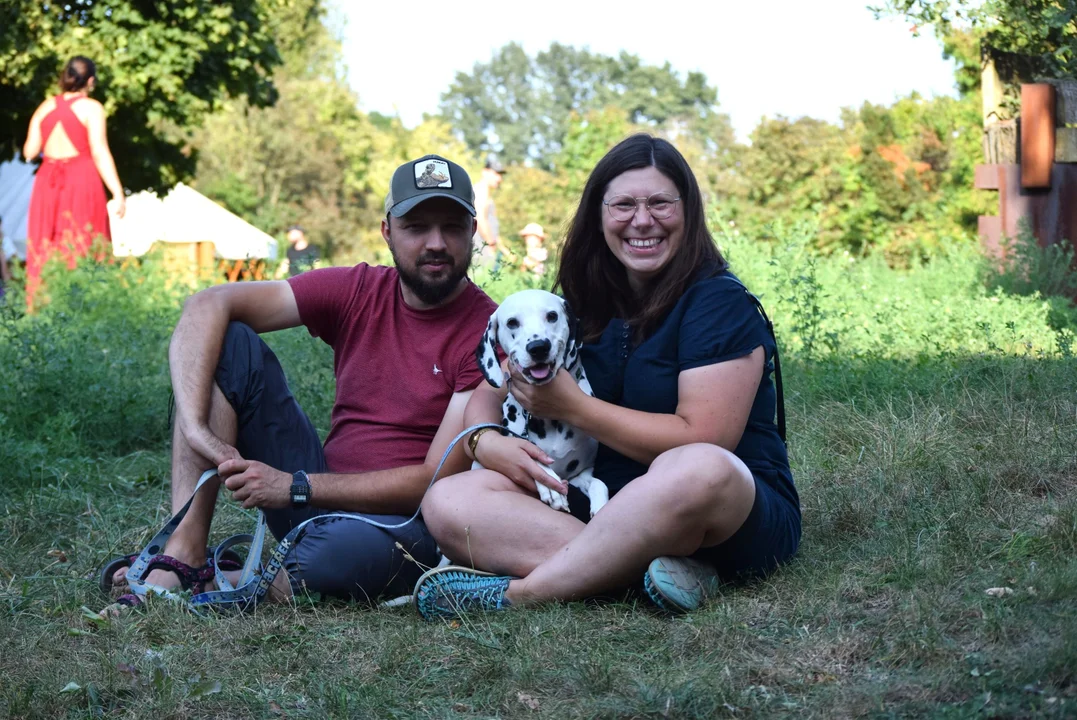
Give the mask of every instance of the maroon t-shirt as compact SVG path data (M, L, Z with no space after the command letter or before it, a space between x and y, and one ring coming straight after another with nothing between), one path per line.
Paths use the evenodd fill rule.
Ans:
M312 270L288 279L297 301L300 318L312 336L320 338L334 349L334 370L337 384L330 431L324 446L327 465L332 472L367 472L423 463L453 393L473 389L482 378L474 353L496 304L469 280L466 289L449 304L429 310L416 310L405 304L396 268L360 264L349 268L337 267Z

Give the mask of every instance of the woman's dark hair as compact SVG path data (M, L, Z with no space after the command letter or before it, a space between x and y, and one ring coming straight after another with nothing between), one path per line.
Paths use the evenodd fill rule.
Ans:
M96 67L93 61L83 56L75 56L69 60L60 78L60 87L63 92L75 92L84 89L91 78L96 77Z
M668 141L645 134L636 134L625 139L608 152L596 165L584 188L578 209L565 235L555 287L559 288L580 319L583 338L588 341L596 341L613 317L623 318L633 327L637 342L652 333L682 296L700 270L711 269L716 272L728 266L707 229L702 193L691 169L679 151ZM654 167L671 180L679 191L685 222L682 244L662 271L648 283L646 291L637 295L630 286L625 268L607 247L602 228L603 196L610 182L624 172L645 167Z

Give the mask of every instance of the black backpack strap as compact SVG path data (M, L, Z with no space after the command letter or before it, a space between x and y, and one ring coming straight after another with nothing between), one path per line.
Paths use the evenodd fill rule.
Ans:
M776 409L778 433L783 442L787 443L786 434L786 422L783 387L780 365L780 359L777 340L772 323L761 302L754 294L750 292L744 284L731 274L724 275L739 285L753 303L764 320L767 328L774 342L774 372L776 395Z

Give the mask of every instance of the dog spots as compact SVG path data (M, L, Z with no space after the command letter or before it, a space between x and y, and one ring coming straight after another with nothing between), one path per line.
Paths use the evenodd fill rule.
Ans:
M552 420L551 423L555 431L559 434L563 434L564 430L564 425L560 421L556 420Z
M572 429L568 429L564 436L566 440L571 440L574 436L574 432Z
M493 367L494 362L494 358L488 358L486 363L486 367L489 369Z
M566 473L569 474L573 473L579 465L579 461L574 459L575 460L570 461L566 468Z
M501 424L502 426L507 428L509 424L509 420L506 418L502 418Z
M509 405L507 412L507 420L510 422L516 422L518 413L515 405Z
M534 435L540 439L544 439L546 436L545 422L541 419L533 417L529 419L527 426L529 433L534 433Z

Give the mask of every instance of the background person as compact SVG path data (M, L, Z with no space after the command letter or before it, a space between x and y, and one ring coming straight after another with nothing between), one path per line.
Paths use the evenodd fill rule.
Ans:
M493 195L501 184L504 168L495 158L489 158L479 178L474 185L477 228L474 238L474 254L476 264L486 267L495 267L499 253L509 253L501 239L495 201Z
M32 310L42 268L53 254L60 253L72 270L78 259L87 255L93 242L99 240L110 241L108 214L102 180L112 194L111 209L121 219L125 212L124 194L107 141L105 112L102 104L88 97L96 85L96 67L87 57L76 56L68 62L60 78L61 94L44 101L33 114L22 156L28 160L43 153L44 157L35 179L29 211L26 262L26 300L28 309Z
M447 557L499 575L446 567L427 573L416 586L415 602L425 618L517 605L586 597L643 581L648 597L665 610L693 610L723 582L764 576L795 554L800 538L800 510L784 444L775 421L777 392L771 378L776 344L757 306L729 270L706 226L704 203L697 181L682 155L666 140L636 134L614 147L592 171L564 243L557 284L579 318L585 344L580 355L595 396L586 396L566 370L543 386L529 385L513 366L511 384L514 395L532 415L569 424L600 441L593 474L608 485L612 499L591 519L588 500L574 488L567 488L572 514L555 511L536 498L536 481L565 492L539 466L540 451L531 443L480 430L470 439L482 468L438 481L423 502L424 518ZM466 424L500 421L502 393L484 385L477 389L465 415Z
M320 252L317 247L309 243L304 230L300 225L292 225L287 232L288 246L285 259L278 270L277 277L282 277L286 274L290 277L315 268L320 258Z
M548 249L544 246L547 238L541 225L533 222L527 224L519 233L525 243L525 254L522 261L522 270L526 273L530 273L539 278L543 277L545 273L545 264L548 258Z

